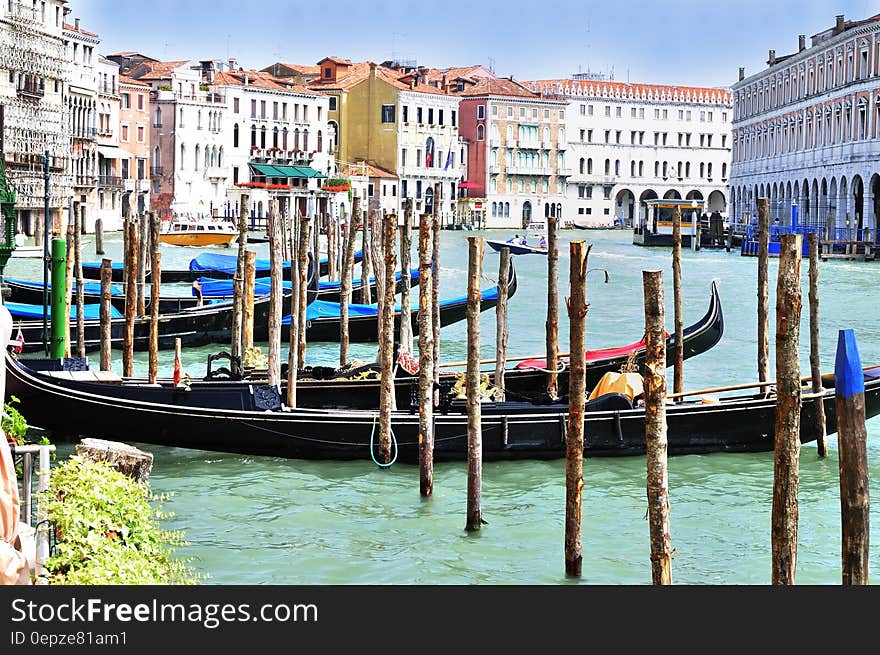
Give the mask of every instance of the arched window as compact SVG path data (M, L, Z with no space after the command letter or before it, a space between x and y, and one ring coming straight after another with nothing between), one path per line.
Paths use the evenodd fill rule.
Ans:
M267 141L267 129L264 125L261 129L260 138L260 148L265 149Z
M587 174L591 175L593 172L593 162L591 157L587 161Z
M255 148L256 146L257 148L257 129L255 125L252 125L251 132L251 146Z
M496 218L497 214L498 207L496 202L493 202L492 205L492 216Z
M179 113L179 127L183 128L184 126L184 110L181 106Z
M195 149L194 166L194 170L197 171L199 170L200 156L200 146L196 145Z
M636 162L633 160L631 163L631 177L636 177Z
M551 132L549 127L545 127L543 133L544 147L549 147L551 140Z
M560 144L564 144L566 141L566 137L565 128L560 128L558 134L558 139Z
M153 167L157 167L161 166L161 160L160 156L161 152L159 146L155 146L153 152Z
M233 147L238 149L239 145L239 124L235 123L233 129Z
M282 146L281 146L284 151L288 150L288 139L289 133L287 128L286 127L283 129L282 136Z
M493 124L491 130L491 137L493 141L498 141L499 139L499 130L497 124Z
M211 151L210 147L206 146L204 150L204 167L206 171L209 168L211 160L210 155L211 155Z
M585 172L586 162L585 158L581 158L579 161L579 173L583 175Z
M299 151L300 147L300 133L299 129L295 129L294 132L294 149Z
M643 177L644 175L644 161L640 161L639 164L638 173L639 177Z
M504 211L504 215L505 217L509 217L510 213L510 203L506 201Z
M620 174L620 160L616 160L615 163L615 176L619 176Z
M197 129L202 129L202 111L198 109L197 114Z
M224 167L223 166L223 157L224 153L223 151L223 147L221 146L218 153L217 160L217 166L220 168Z
M185 159L186 151L185 144L182 143L180 147L180 171L185 170Z
M722 167L722 180L726 180L727 178L727 164L723 162Z
M157 108L155 116L155 127L162 127L162 112L161 108Z
M604 173L606 176L610 175L610 168L611 164L610 159L605 159Z
M482 142L485 138L485 130L484 125L480 124L477 127L477 140Z
M309 134L307 129L306 128L303 132L303 150L308 153L308 140Z
M497 163L498 153L497 149L493 149L491 152L491 166L497 166Z
M319 130L317 134L317 141L316 148L317 152L322 152L323 144L323 135L321 130Z
M279 131L278 127L274 127L273 130L272 143L272 147L277 149L278 147L279 149Z
M506 138L508 145L509 143L510 145L513 140L513 127L512 125L508 125L506 131Z
M690 178L691 174L691 164L692 163L688 162L685 165L685 177Z
M512 180L508 177L506 181L506 189L507 193L511 193L513 189L512 182Z
M497 190L497 178L493 177L492 177L490 181L490 188L491 192L495 193ZM497 215L495 213L494 204L496 203L493 203L493 215Z

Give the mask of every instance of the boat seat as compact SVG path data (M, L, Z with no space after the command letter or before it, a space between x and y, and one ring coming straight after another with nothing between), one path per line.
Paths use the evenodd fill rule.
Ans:
M585 412L614 411L633 410L633 404L628 397L622 394L614 393L609 393L601 396L593 400L587 402L585 406Z
M58 379L82 382L96 382L112 384L121 384L123 381L119 375L111 371L50 371L45 374Z

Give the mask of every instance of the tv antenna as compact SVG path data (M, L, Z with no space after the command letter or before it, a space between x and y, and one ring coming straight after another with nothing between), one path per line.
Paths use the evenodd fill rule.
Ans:
M489 70L494 74L495 72L495 59L491 57L488 57Z

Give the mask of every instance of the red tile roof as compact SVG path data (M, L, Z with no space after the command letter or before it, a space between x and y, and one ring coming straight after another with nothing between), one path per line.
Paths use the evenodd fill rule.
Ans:
M492 95L531 98L538 98L540 95L531 91L521 84L508 78L482 78L474 85L466 88L460 92L452 91L452 95L457 95L463 97Z
M169 79L173 70L189 63L189 59L180 61L158 62L142 62L137 65L129 72L129 76L135 79L148 80L160 80Z
M341 58L334 56L326 57L318 62L318 65L326 61L329 61L337 64L346 65L351 65L354 63L350 60Z
M281 65L286 67L299 73L305 76L310 75L320 75L320 66L316 65L311 65L291 64L282 62Z
M367 79L375 68L377 78L401 90L405 90L436 95L446 95L443 91L425 84L410 84L411 76L401 76L398 72L371 62L351 63L349 68L344 71L338 71L336 81L319 78L308 83L310 88L321 90L341 90L346 91L351 89ZM323 61L336 58L328 58Z
M314 95L315 92L303 86L293 84L286 80L275 77L268 73L260 71L236 71L232 72L219 72L214 75L214 84L218 86L245 86L245 75L248 79L248 86L272 90L302 93Z
M81 28L78 29L75 25L72 25L65 22L63 25L63 29L69 31L75 32L91 37L98 38L99 35Z
M359 176L373 178L398 179L397 175L380 167L364 162L349 164L342 172L343 176L348 177Z
M452 67L445 69L430 68L427 72L427 76L428 82L441 82L445 78L447 82L459 79L466 80L475 83L481 79L498 77L480 65L463 67Z
M635 99L663 99L693 102L720 102L729 103L733 100L730 91L722 88L633 83L593 80L550 79L524 82L527 87L546 96L571 95L581 95L603 97L615 97Z
M119 84L122 85L142 87L149 88L149 85L143 82L139 81L125 75L119 75Z

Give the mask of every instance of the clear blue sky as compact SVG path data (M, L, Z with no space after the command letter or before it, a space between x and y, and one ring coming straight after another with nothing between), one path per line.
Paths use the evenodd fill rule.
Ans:
M439 67L494 63L495 73L521 80L567 76L580 70L613 71L615 80L715 86L726 86L734 82L740 65L750 74L764 67L769 48L781 55L797 50L797 34L812 35L832 25L836 14L859 20L880 12L877 0L668 0L646 1L542 0L527 3L492 0L442 0L413 2L389 0L277 0L273 3L220 0L71 0L72 18L81 17L83 27L101 35L103 54L126 50L139 51L160 59L201 59L234 57L246 68L262 68L278 60L312 65L327 55L380 62L393 57Z

